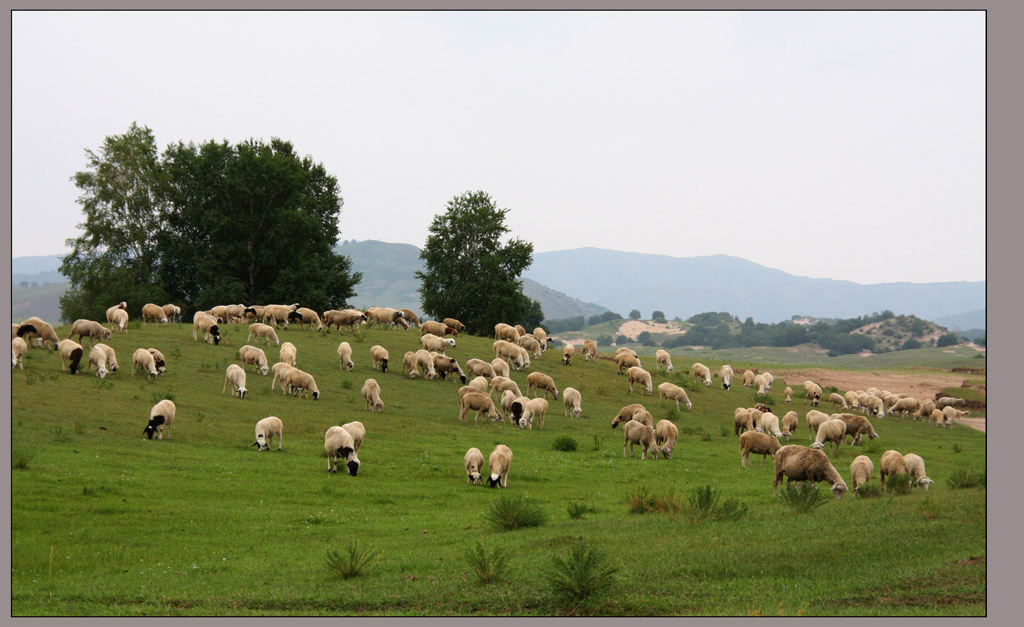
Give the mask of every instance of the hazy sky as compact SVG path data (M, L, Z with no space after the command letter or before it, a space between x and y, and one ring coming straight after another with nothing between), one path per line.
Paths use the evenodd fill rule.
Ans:
M533 242L537 252L588 246L678 256L730 254L794 274L861 282L985 280L985 14L981 12L789 12L41 12L15 11L12 16L13 256L60 254L83 218L71 176L86 165L84 149L99 147L105 136L125 132L133 120L154 130L161 153L172 142L282 137L337 176L344 201L340 220L341 238L423 244L431 221L457 193L485 189L508 214L512 235Z

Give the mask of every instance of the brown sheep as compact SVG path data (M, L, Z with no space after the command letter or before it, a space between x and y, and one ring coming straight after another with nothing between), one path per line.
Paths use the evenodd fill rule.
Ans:
M848 490L847 485L830 461L825 453L821 451L797 445L787 445L775 452L774 457L775 478L773 484L773 496L776 495L778 485L782 480L783 475L787 478L787 484L791 481L810 481L815 482L824 481L829 483L831 490L836 498L841 498Z
M777 438L767 434L754 431L747 431L740 435L739 440L739 446L741 453L741 468L748 467L752 465L749 459L749 454L751 453L763 455L760 467L763 467L765 461L768 454L774 454L782 447Z

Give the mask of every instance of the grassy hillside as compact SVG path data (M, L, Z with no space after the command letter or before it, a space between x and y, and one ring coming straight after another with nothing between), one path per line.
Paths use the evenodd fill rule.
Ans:
M691 388L692 412L678 412L668 402L632 394L610 360L575 361L567 367L547 353L530 368L553 375L560 390L571 385L583 393L583 418L565 418L559 401L552 401L544 429L457 420L456 382L410 380L399 371L403 352L419 347L415 330L369 330L343 337L354 347L356 370L341 371L335 351L341 336L291 329L279 333L298 347L298 366L314 374L322 396L317 402L270 391L270 379L248 371L248 395L243 401L221 393L224 371L247 336L244 327L227 327L219 347L192 341L190 325L140 328L133 323L127 334L112 337L122 370L106 378L62 373L57 353L33 348L11 380L11 615L752 615L986 615L986 490L950 488L948 481L958 470L985 471L985 434L967 428L939 429L901 418L874 421L881 438L858 447L844 445L833 460L847 482L852 457L866 453L876 463L887 448L921 454L935 485L908 495L831 499L809 513L796 513L772 494L772 464L740 470L732 413L757 400L749 389ZM637 401L680 428L680 439L670 460L622 456L622 430L608 427L618 408ZM616 569L611 589L578 603L561 600L544 574L581 539ZM327 474L322 439L327 427L354 420L367 426L359 476ZM489 454L498 442L515 453L506 490L467 485L462 459L469 446ZM694 522L685 504L695 489L708 485L748 508L740 520ZM522 497L539 508L546 520L540 526L497 532L484 517L504 497ZM329 551L346 552L353 542L378 556L374 571L345 580L326 566ZM464 554L477 545L509 551L508 570L494 583L481 584ZM150 407L163 397L175 400L178 414L164 441L142 438ZM159 347L167 358L168 373L153 381L130 373L131 352L138 347ZM252 447L254 423L269 414L284 421L283 451L258 452ZM460 361L493 357L492 339L460 336L450 353ZM359 389L368 376L381 383L384 413L366 413ZM630 501L646 492L665 502L671 513L631 514ZM370 370L369 348L376 343L389 349L393 365L386 373ZM810 407L797 402L801 424L793 443L809 445L804 415ZM686 375L654 373L654 386L667 379L689 386ZM577 450L555 450L558 438L572 438ZM721 364L713 355L697 353L714 370ZM525 393L527 371L511 373ZM568 507L592 507L573 519ZM261 346L273 363L278 349Z

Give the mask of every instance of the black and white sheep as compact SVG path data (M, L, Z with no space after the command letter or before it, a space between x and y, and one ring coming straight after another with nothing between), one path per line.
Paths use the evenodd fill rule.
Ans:
M168 399L164 399L155 404L152 408L149 417L149 421L143 432L150 440L155 435L157 440L162 440L165 432L169 432L169 429L174 420L176 412L176 407L173 401Z
M464 464L467 475L467 481L472 485L481 485L481 481L482 477L481 472L484 461L482 453L478 448L472 447L466 453L464 457Z
M232 396L237 396L242 400L247 392L246 385L246 375L244 369L236 364L229 364L226 369L224 385L222 387L222 394L224 394L229 383L232 387Z
M499 443L491 453L488 460L489 470L489 476L488 480L489 486L493 488L499 486L503 488L507 488L507 478L510 468L513 455L511 450L505 445Z

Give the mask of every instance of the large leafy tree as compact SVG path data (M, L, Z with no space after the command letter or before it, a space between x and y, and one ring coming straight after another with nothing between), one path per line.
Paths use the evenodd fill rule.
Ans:
M458 195L449 201L445 212L436 216L430 225L428 239L421 253L425 268L414 275L421 281L420 294L424 312L435 318L455 317L465 324L468 332L479 335L491 335L497 322L536 326L544 316L539 303L522 294L520 275L532 264L533 245L515 237L502 245L501 240L509 230L505 225L506 209L499 209L487 192L477 191Z

